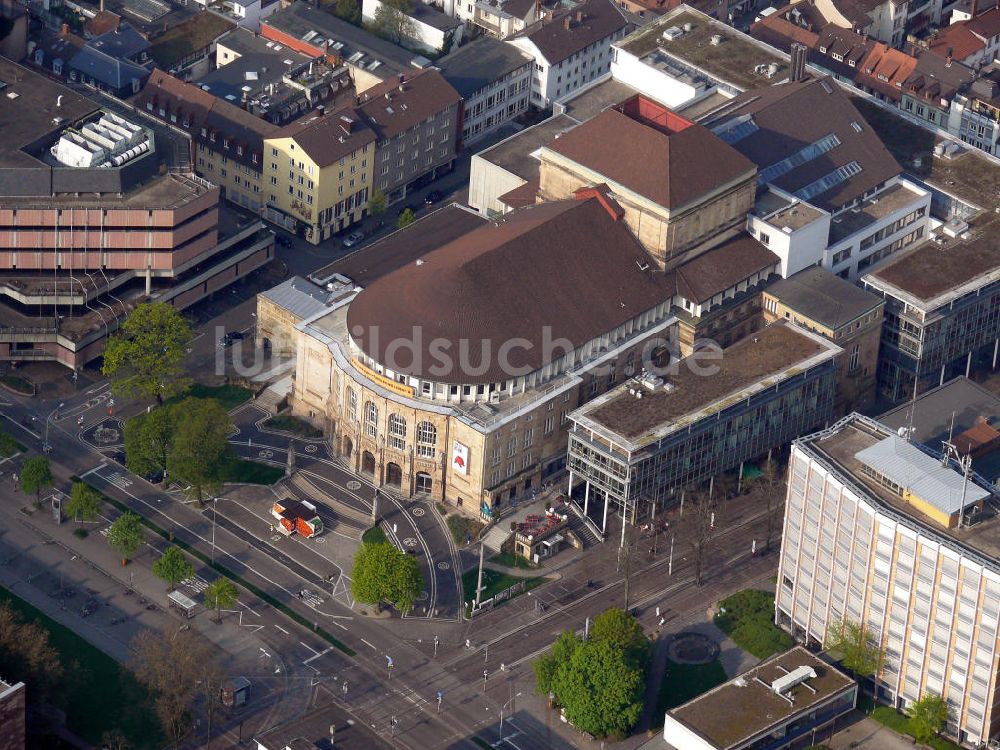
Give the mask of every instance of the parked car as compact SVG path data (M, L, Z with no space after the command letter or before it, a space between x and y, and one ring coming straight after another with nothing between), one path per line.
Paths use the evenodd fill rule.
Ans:
M347 236L343 241L343 246L349 248L358 244L366 237L362 231L354 231Z
M443 200L444 196L442 192L437 190L433 190L428 192L426 196L424 201L425 205L433 205Z

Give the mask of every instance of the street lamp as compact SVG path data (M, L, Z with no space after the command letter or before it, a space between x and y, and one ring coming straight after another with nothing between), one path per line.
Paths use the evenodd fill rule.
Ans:
M510 704L511 705L515 700L517 696L518 698L521 694L520 692L515 695L510 697L508 701L501 706L500 713L499 731L500 737L501 743L503 739L503 734L504 712Z
M484 694L486 693L487 689L487 684L488 670L484 668L483 672L484 684Z
M56 408L52 410L46 418L43 446L43 452L47 454L50 452L51 448L48 441L50 420L65 404L61 401Z
M393 658L387 655L386 657L387 661L388 676L388 680L391 681L391 676L394 665Z
M213 496L212 501L213 514L212 529L212 552L211 559L214 564L216 547L216 542L215 538L216 534L217 508L217 504L218 498Z

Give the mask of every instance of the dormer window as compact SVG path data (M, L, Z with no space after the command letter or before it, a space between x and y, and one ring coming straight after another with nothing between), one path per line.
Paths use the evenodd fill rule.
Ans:
M827 47L821 45L819 49L822 54L826 54L827 52Z

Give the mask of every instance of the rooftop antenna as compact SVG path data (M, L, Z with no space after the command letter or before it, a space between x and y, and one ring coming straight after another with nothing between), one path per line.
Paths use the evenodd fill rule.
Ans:
M963 476L963 486L962 497L959 512L958 528L962 527L964 523L964 514L968 485L971 472L972 460L971 450L964 456L961 455L949 435L949 440L943 442L943 467L947 468L949 464L949 460L953 458L959 465L962 470Z

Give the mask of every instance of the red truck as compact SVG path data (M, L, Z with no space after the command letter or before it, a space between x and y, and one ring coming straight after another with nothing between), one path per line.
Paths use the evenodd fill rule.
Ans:
M306 538L315 537L323 531L323 524L314 505L306 501L301 501L290 499L283 499L274 503L271 514L279 521L278 530L288 536L297 533Z

